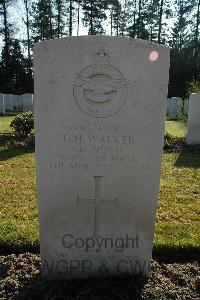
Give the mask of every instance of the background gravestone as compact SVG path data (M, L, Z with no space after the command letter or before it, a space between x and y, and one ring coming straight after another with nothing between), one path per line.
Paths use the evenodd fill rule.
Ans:
M151 255L159 184L166 106L163 100L167 95L169 60L169 49L157 44L135 39L97 36L88 36L46 41L35 45L34 53L35 87L35 120L36 142L37 181L42 269L43 276L50 279L69 278L84 278L90 276L135 273L148 274Z
M171 98L167 98L166 105L166 114L169 115L170 113L170 112Z
M170 110L169 115L171 120L175 120L179 118L181 114L183 106L183 103L181 98L179 97L172 97L171 100L170 106Z
M5 108L4 101L4 97L2 93L0 93L0 114L3 115L1 114L5 115Z
M13 101L13 106L14 108L18 108L18 95L14 95L13 93L12 97Z
M33 108L34 104L33 103L33 94L27 93L26 94L22 94L22 102L23 112L24 112L32 111L32 113L34 109Z
M22 108L22 95L17 95L18 103L18 107L21 108Z
M184 102L184 114L188 115L189 101L189 99L185 99Z
M5 110L7 110L12 111L13 109L13 103L12 94L4 94L4 98Z
M200 93L196 94L194 93L190 95L189 104L188 116L187 131L187 135L186 142L188 145L192 145L199 144L200 146Z

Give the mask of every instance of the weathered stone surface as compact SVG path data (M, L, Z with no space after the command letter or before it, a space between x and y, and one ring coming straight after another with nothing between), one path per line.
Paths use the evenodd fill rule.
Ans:
M43 42L36 45L34 51L35 77L35 108L37 183L40 231L40 238L43 276L50 279L67 278L76 278L127 273L137 273L148 274L149 261L151 257L157 201L159 186L164 124L166 110L165 99L167 94L169 59L169 49L146 41L124 38L96 36L75 37Z

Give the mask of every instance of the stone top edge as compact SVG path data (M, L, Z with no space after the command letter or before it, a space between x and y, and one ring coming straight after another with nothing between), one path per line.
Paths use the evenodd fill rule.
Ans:
M167 51L171 50L170 47L154 42L150 42L150 41L137 38L125 37L102 35L83 35L81 36L73 36L61 38L51 39L35 43L34 46L34 50L37 48L46 44L55 43L64 41L69 40L78 40L76 39L83 40L89 39L100 40L106 39L115 40L121 40L128 41L132 43L136 43L141 45L142 46L146 46L159 48L169 50Z

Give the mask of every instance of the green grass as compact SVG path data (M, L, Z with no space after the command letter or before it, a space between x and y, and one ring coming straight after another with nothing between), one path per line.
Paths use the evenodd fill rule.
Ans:
M12 128L10 126L11 121L13 120L16 114L11 114L13 115L8 115L0 116L0 133L8 133L13 132Z
M200 191L199 187L200 177L200 155L191 153L165 153L163 156L162 172L159 197L155 236L154 242L156 246L179 247L179 248L186 247L198 247L200 244L200 216L199 212L200 202Z
M19 149L12 150L0 147L0 191L1 189L0 198L0 243L1 247L12 245L20 246L27 245L31 247L38 238L38 228L37 211L35 189L35 166L34 153L30 151Z
M196 154L183 152L184 153L164 153L163 157L162 172L156 226L154 244L157 248L170 247L182 249L185 248L197 248L200 244L200 216L199 212L200 200L200 192L199 188L200 176L200 155ZM1 191L0 196L0 246L4 249L8 249L12 245L30 250L33 245L38 243L38 229L37 210L35 188L35 165L34 152L17 149L13 150L0 147L0 187Z
M181 121L166 121L165 124L165 130L169 133L175 138L183 138L186 136L186 132L187 130L185 122ZM18 113L14 113L16 114L5 116L0 116L0 133L7 133L12 132L12 128L10 126L11 121L15 118L13 117Z
M171 137L178 138L185 138L187 130L186 123L183 121L166 121L165 124L165 131L171 134L173 136Z

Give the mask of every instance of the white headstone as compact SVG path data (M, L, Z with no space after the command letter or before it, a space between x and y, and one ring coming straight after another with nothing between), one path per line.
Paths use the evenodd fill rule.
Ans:
M22 106L22 95L17 95L18 101L18 107L21 108Z
M40 233L40 241L42 261L42 273L45 278L54 279L82 278L93 276L134 273L148 274L152 248L160 174L164 125L166 109L164 99L167 94L169 59L169 49L156 44L136 39L99 36L89 36L85 37L74 37L37 43L34 50L35 78L35 108L37 179Z
M4 97L2 93L0 93L0 115L3 115L1 114L5 115L5 108L4 101Z
M8 110L12 111L13 109L13 101L12 94L4 94L4 99L5 109Z
M22 102L23 112L25 112L32 111L33 113L33 94L25 93L27 94L22 94Z
M178 98L177 107L177 118L180 119L183 115L184 111L184 107L183 103L184 103L182 98Z
M187 116L188 115L189 101L189 99L185 99L184 102L184 112Z
M170 110L169 115L171 120L175 120L179 118L182 110L183 104L182 99L179 97L172 97L171 99Z
M12 95L13 102L13 106L14 108L18 108L18 95Z
M186 143L189 145L196 145L196 144L200 145L200 93L196 94L192 94L190 95L189 106L188 115L187 134Z
M172 98L167 98L166 107L166 114L169 115L170 111L171 99Z

